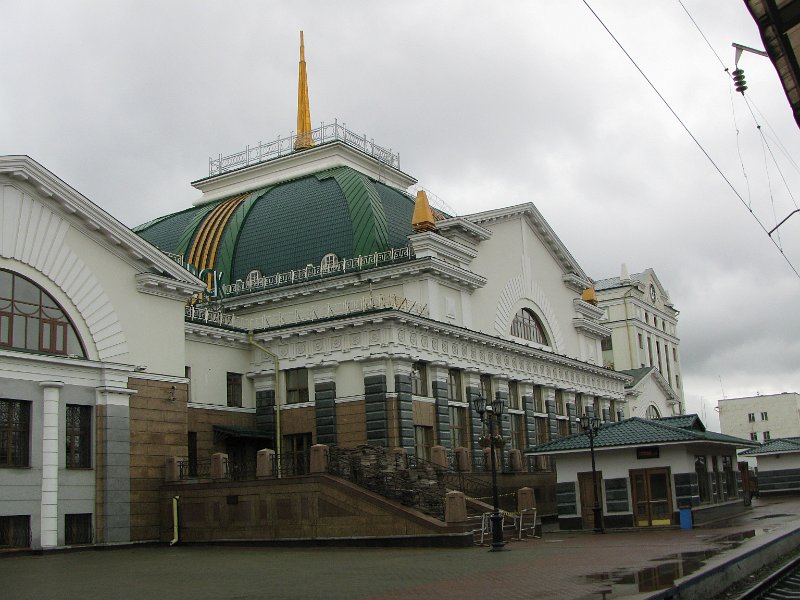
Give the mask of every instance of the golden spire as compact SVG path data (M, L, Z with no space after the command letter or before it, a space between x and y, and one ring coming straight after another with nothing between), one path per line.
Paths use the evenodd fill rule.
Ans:
M300 35L300 57L299 70L298 93L297 130L297 135L294 147L295 150L305 149L315 146L311 134L311 122L308 89L306 66L304 52L304 40L303 33L301 30Z
M435 223L435 217L429 203L425 190L418 190L412 220L412 228L414 232L433 231L437 230Z

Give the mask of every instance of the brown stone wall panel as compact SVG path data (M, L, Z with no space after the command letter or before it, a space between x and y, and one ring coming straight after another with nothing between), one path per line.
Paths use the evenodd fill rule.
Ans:
M315 412L314 407L301 407L303 408L285 409L281 410L281 435L287 435L310 432L316 434L315 419Z
M435 425L435 405L431 403L414 400L412 406L413 421L415 425L434 427Z
M393 447L400 447L401 445L399 441L400 438L398 417L397 410L397 400L393 398L386 401L387 413L389 415L387 433L387 442L390 448Z
M366 425L365 406L363 400L359 401L340 403L336 405L336 413L337 445L345 447L354 447L358 445L366 443Z

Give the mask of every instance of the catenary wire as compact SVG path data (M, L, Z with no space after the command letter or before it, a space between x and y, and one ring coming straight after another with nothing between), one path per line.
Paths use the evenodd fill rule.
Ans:
M586 0L582 0L583 3L609 35L637 70L695 143L740 201L779 252L796 276L800 279L800 273L773 238L769 235L769 231L749 206L742 196L736 189L720 168L665 98L651 81L597 13L593 9Z

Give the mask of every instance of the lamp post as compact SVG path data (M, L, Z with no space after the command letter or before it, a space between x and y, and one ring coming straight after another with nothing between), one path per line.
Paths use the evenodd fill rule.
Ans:
M490 444L490 458L492 481L493 507L494 511L490 518L492 526L492 544L489 551L503 551L505 546L503 532L503 519L499 509L499 499L497 483L497 471L495 450L497 446L494 431L494 425L495 419L499 419L505 411L505 402L499 398L489 404L486 399L480 396L473 399L474 409L479 415L482 422L488 425Z
M601 424L600 417L585 415L580 418L581 426L587 433L589 437L592 473L594 493L594 504L593 508L594 522L594 531L597 533L604 533L603 518L599 490L595 460L594 443L594 439Z

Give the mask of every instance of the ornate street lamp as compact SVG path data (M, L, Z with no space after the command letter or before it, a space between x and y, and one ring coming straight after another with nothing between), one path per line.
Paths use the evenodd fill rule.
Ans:
M497 483L497 472L495 448L499 447L495 438L494 429L495 419L499 420L506 409L505 401L498 399L489 404L485 398L479 396L473 399L473 405L475 410L479 415L482 422L488 425L490 444L490 458L492 481L493 507L494 511L490 518L492 526L492 543L490 551L503 551L505 546L503 532L503 519L499 509L499 499Z
M595 460L594 443L594 439L601 425L601 418L585 414L579 418L583 430L588 434L590 445L591 464L593 481L594 495L594 504L593 508L594 520L594 531L597 533L604 533L603 519Z

